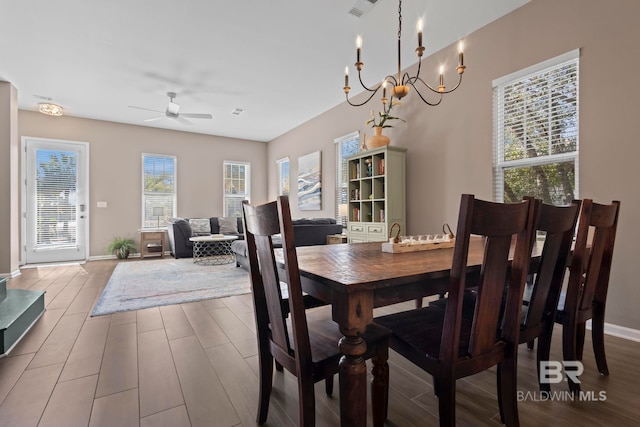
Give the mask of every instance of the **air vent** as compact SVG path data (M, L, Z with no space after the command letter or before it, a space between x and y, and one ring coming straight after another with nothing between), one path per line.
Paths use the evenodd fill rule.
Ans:
M231 113L232 115L239 116L244 113L245 110L241 108L235 108Z
M357 0L348 13L355 17L359 18L365 14L372 9L375 4L378 0Z

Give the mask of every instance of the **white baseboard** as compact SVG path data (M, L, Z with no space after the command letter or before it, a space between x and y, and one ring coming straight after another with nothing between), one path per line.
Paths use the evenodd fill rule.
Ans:
M605 322L604 330L605 334L621 338L630 340L636 342L640 342L640 330L630 328L618 325ZM591 320L586 321L586 328L591 330Z
M21 272L19 269L9 273L0 273L0 278L8 278L8 279L17 277L18 276L22 273Z

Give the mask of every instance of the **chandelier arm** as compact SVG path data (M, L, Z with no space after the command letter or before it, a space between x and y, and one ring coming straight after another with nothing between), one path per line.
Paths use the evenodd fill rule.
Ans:
M446 90L440 93L446 94L450 93L454 91L461 85L462 79L462 74L459 74L459 80L455 87L451 88L453 89Z
M349 99L348 94L344 94L346 95L346 100L349 105L356 107L362 106L369 102L377 92L377 88L376 90L374 90L366 100L361 103L354 103Z
M436 106L440 104L443 98L442 93L436 92L440 94L440 96L437 102L431 102L424 98L423 96L413 82L408 82L415 90L415 91L422 100L425 103L430 106Z
M435 93L447 93L445 92L441 92L437 89L434 88L427 83L426 82L416 75L417 76L408 79L407 82L417 90L417 88L414 84L418 81L420 82L430 90Z

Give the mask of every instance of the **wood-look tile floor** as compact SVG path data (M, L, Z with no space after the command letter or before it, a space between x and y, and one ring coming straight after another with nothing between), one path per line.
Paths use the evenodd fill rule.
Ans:
M255 426L258 384L255 328L250 295L239 296L95 317L90 317L91 310L116 265L115 259L76 265L22 269L22 275L8 281L9 288L46 290L46 312L7 357L0 359L0 427L71 427L75 426L110 427ZM586 344L581 388L593 397L605 392L607 400L577 401L541 401L537 394L535 354L521 345L519 357L519 388L524 399L519 405L521 425L606 426L637 425L640 414L640 372L636 366L640 357L640 343L607 336L606 345L611 376L603 377L597 373L589 337ZM392 351L390 357L391 381L388 426L433 426L438 424L437 400L433 394L430 377ZM495 426L500 424L496 396L495 369L457 382L457 423L462 426ZM267 426L294 426L297 422L297 391L295 379L289 373L276 373ZM322 383L316 387L316 420L318 426L339 426L338 386L333 397L326 397ZM560 330L556 328L552 359L560 360ZM413 307L413 302L380 309L380 313ZM565 392L566 384L552 386L555 392Z

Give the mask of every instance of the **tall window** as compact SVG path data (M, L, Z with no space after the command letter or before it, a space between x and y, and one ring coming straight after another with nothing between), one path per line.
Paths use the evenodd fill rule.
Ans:
M242 217L242 201L250 199L250 163L225 161L224 164L224 217Z
M176 156L171 156L148 154L142 154L142 160L143 166L142 181L143 194L142 197L142 228L149 228L166 227L168 219L176 216Z
M360 146L360 136L358 131L353 133L343 136L334 140L336 149L336 184L335 217L337 222L346 226L347 217L346 216L348 200L348 171L346 158L359 152ZM341 205L344 206L341 213Z
M578 197L578 135L579 49L504 77L493 82L494 103L494 143L495 159L494 180L496 201L519 202L525 195L535 196L550 204L563 205Z
M277 171L278 195L288 195L290 188L290 165L289 158L285 157L276 161Z

